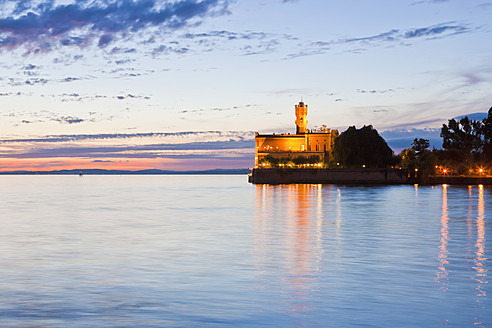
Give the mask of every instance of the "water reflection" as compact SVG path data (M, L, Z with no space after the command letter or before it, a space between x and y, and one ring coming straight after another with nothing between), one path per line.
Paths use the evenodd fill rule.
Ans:
M256 266L259 276L259 288L262 288L263 279L279 270L283 271L281 281L283 285L279 290L280 294L288 291L290 300L287 311L300 312L308 311L310 307L308 299L309 294L313 291L323 252L323 196L324 188L320 185L299 185L273 186L259 185L256 190L255 251Z
M448 279L448 272L446 267L449 263L448 259L448 255L449 229L448 203L447 192L447 186L445 183L442 187L442 198L441 231L438 259L439 262L438 271L436 275L436 280L441 283L441 290L447 291Z
M472 186L468 186L468 202L467 221L466 219L467 227L467 235L469 239L473 239L473 209L474 205L473 198L473 188ZM467 249L467 250L471 252L472 251Z
M486 296L486 292L484 288L485 284L487 284L487 270L485 266L485 262L488 258L485 258L485 208L483 190L483 185L479 185L478 209L477 222L477 237L475 245L476 249L476 256L474 260L474 268L476 271L475 280L478 284L476 289L478 290L476 294L479 298L477 300L480 304L480 298Z
M475 273L471 278L477 283L476 288L477 303L481 304L481 301L486 295L485 287L488 282L487 278L486 257L486 216L483 185L478 185L478 202L473 190L477 187L468 186L468 202L466 214L466 233L471 244L467 248L468 254L472 255L473 259L473 268ZM441 216L440 220L441 226L441 232L438 257L439 264L435 280L441 284L441 290L448 291L449 275L448 265L450 264L450 256L449 249L450 237L449 224L450 224L448 200L448 185L442 185L442 197ZM474 220L476 223L476 236L475 238ZM474 219L476 213L476 221Z

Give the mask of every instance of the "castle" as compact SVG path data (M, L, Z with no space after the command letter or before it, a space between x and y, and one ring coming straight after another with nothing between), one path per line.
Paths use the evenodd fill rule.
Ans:
M307 114L308 106L302 101L295 105L296 125L296 134L262 135L255 133L255 168L266 167L270 166L266 159L274 159L280 163L286 163L300 157L309 158L318 158L317 163L303 164L304 165L317 166L319 167L325 165L329 162L329 156L332 149L335 138L338 137L338 130L332 130L324 127L314 130L307 130ZM279 164L282 165L293 165L291 164Z

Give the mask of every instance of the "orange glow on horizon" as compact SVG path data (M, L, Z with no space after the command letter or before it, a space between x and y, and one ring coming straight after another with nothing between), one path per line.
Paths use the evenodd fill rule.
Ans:
M28 171L37 172L61 170L75 170L94 169L117 170L128 170L133 171L151 169L182 171L191 170L228 169L244 168L251 165L250 161L238 160L200 159L180 159L158 158L79 158L63 158L47 158L25 159L0 159L0 172L21 171Z

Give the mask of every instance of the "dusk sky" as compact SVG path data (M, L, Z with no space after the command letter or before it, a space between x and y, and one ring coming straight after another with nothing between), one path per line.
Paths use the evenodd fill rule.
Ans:
M373 125L397 152L416 136L432 139L437 148L440 128L449 118L487 111L492 105L492 2L471 0L390 1L238 0L178 0L10 1L0 0L0 170L40 170L73 168L142 169L152 168L176 170L253 167L254 163L254 133L295 132L294 106L302 98L309 106L308 129L325 124L342 132L349 126Z

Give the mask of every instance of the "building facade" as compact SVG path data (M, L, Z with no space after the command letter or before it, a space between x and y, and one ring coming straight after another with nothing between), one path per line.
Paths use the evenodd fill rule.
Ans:
M317 165L327 165L329 161L329 156L332 150L334 140L338 135L338 131L324 128L316 130L307 130L307 114L308 106L302 101L295 105L296 122L296 134L274 134L264 135L255 133L255 168L262 167L270 165L263 160L268 156L284 162L300 157L304 157L308 158L314 156L319 158Z

